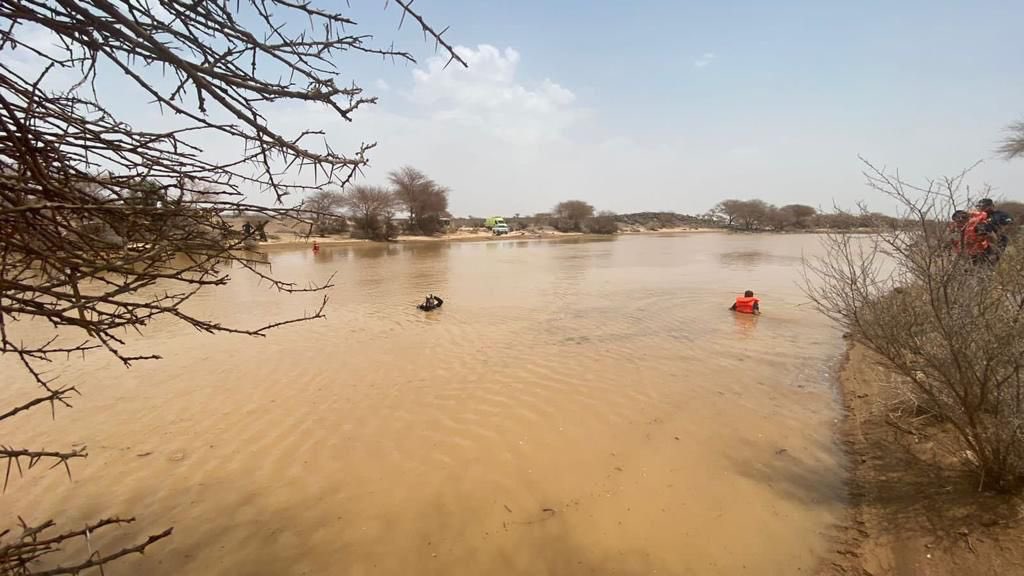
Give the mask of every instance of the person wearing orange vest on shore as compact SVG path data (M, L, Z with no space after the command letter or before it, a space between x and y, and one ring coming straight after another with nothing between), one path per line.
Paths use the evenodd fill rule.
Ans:
M965 230L965 240L969 234L971 242L967 244L968 253L974 263L996 264L1002 254L1007 248L1009 244L1009 227L1014 224L1012 217L1005 212L996 209L993 201L989 198L983 198L976 203L975 209Z
M760 314L759 303L759 299L754 296L754 292L748 289L743 296L737 296L736 300L730 308L730 310L740 313L749 314Z
M974 263L979 263L985 261L988 257L992 249L990 238L985 229L985 223L988 218L988 214L984 211L975 211L970 214L969 219L963 230L962 251L968 255Z

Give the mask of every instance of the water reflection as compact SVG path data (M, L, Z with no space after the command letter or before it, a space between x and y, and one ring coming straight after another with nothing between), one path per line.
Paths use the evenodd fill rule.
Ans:
M736 329L736 335L741 338L748 338L752 336L756 328L760 318L759 315L735 313L730 311L733 317L733 321Z
M751 269L761 266L767 265L796 266L802 262L802 257L796 255L778 254L756 249L752 250L748 250L732 251L719 254L719 260L722 265L732 268Z
M737 267L752 268L758 265L764 260L765 256L764 252L758 251L736 251L734 252L725 252L719 255L720 262L724 265L731 267Z

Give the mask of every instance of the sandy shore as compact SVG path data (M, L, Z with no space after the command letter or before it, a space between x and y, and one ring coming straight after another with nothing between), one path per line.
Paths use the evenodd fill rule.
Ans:
M818 575L981 576L1024 574L1024 502L1020 499L977 492L975 479L961 471L935 446L949 431L937 426L918 436L908 435L887 424L881 407L888 399L884 382L892 377L864 347L852 344L840 375L840 392L847 412L839 430L849 459L849 507L848 519L835 536L834 554L825 561Z
M518 231L496 237L487 231L468 232L461 231L439 236L400 236L394 241L399 243L438 242L479 242L517 240L544 240L574 238L608 238L612 236L607 235L550 231L536 232ZM280 249L310 246L315 239L321 246L352 245L373 243L372 241L351 238L347 235L335 235L324 237L305 237L299 236L287 237L279 234L279 238L260 243L260 249ZM722 230L712 229L669 228L655 231L646 230L640 231L621 231L616 235L662 235L717 232Z

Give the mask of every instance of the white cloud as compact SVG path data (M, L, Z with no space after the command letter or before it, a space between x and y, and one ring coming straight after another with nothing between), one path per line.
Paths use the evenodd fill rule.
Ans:
M393 91L406 94L406 101L396 98L358 112L353 123L346 123L322 108L310 104L271 115L285 120L288 132L297 132L314 125L324 130L333 150L354 150L362 141L379 143L370 154L371 166L364 172L367 182L384 183L388 171L406 164L416 166L452 188L452 211L461 215L545 211L561 200L577 197L593 202L599 209L679 208L678 202L663 195L678 184L676 173L686 165L701 162L669 142L635 139L629 135L606 135L597 118L569 88L550 78L533 81L523 77L521 55L513 49L482 45L475 48L456 48L471 67L445 66L445 59L431 59L411 73L411 89L395 86Z
M713 62L715 58L715 54L712 52L706 52L693 62L696 68L703 68L709 66Z
M439 121L474 127L513 142L533 142L560 138L571 125L586 113L574 106L576 97L572 91L549 79L531 84L517 78L520 54L512 48L501 50L491 45L481 45L474 49L460 46L455 49L469 64L468 69L454 64L447 66L445 58L431 58L424 69L414 69L413 74L414 87L409 97L413 103Z
M385 80L381 79L377 79L374 84L374 86L378 91L382 92L386 92L390 91L391 87Z

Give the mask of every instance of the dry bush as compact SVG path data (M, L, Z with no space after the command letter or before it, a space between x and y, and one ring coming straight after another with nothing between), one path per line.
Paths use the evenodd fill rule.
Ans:
M585 226L587 232L593 234L614 234L618 232L618 226L616 222L616 216L612 213L603 212L598 215L587 220Z
M836 234L826 237L827 255L807 265L806 290L818 309L852 332L855 338L877 354L907 383L899 388L904 397L955 431L954 442L946 448L963 464L976 472L981 487L1007 492L1020 489L1024 475L1024 381L1020 380L1024 359L1024 243L1017 237L998 263L972 264L969 258L954 251L947 219L955 208L969 206L970 190L963 185L964 174L917 187L868 164L867 177L871 187L898 201L906 219L877 234L862 236ZM898 422L911 430L921 419Z
M594 215L594 209L592 205L580 200L570 200L559 203L554 209L553 212L554 219L552 225L558 230L562 232L582 232L585 221Z
M330 217L323 218L313 226L313 233L322 236L343 234L349 232L349 224L347 219L343 216Z

